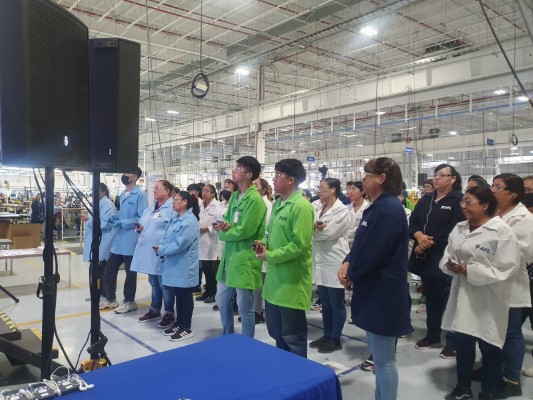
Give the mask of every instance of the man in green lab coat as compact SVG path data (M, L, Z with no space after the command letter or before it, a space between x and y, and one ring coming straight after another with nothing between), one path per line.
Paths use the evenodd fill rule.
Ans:
M298 187L306 178L306 173L301 161L294 159L284 159L275 164L274 190L281 195L273 206L270 223L267 229L266 245L256 245L257 258L267 261L267 270L263 290L267 328L271 337L277 341L275 346L307 358L307 323L305 311L309 308L312 286L312 240L314 224L314 210L310 202L304 197Z
M255 158L250 156L240 157L232 173L232 178L240 188L230 198L227 210L223 217L223 221L218 222L215 227L219 232L219 239L225 242L220 264L218 268L217 277L218 284L217 288L216 301L220 309L221 320L224 334L234 333L234 318L232 302L233 296L237 294L237 303L242 323L242 334L253 337L255 333L255 319L253 291L261 285L261 274L262 262L256 257L252 247L253 242L263 240L265 235L266 205L252 181L258 178L261 171L261 166Z

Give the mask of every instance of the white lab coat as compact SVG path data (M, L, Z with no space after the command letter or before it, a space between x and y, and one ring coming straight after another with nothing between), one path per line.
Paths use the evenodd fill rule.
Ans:
M209 260L216 260L218 256L218 246L219 242L218 237L218 232L213 227L213 223L220 219L218 209L220 203L215 199L212 200L206 208L204 203L200 206L199 223L200 228L206 227L209 228L209 232L204 233L200 233L199 252L200 260L208 261Z
M512 229L498 217L494 217L473 232L469 231L469 222L465 221L458 223L449 236L448 245L440 264L440 268L444 273L454 276L447 305L442 322L442 329L467 334L481 339L502 349L506 336L512 282L512 278L516 272L520 261L520 252L516 236ZM445 265L448 259L467 266L467 276L461 274L457 275L451 272Z
M265 227L268 227L270 221L273 204L272 203L268 198L266 195L261 197L263 198L263 199L267 208L266 219L266 223ZM266 273L267 269L267 266L266 261L264 261L262 267L262 272L265 273Z
M360 208L356 212L352 203L345 205L349 211L350 224L348 230L348 239L350 248L353 242L356 230L362 218L363 211L370 206L370 202L366 198Z
M521 254L521 259L517 272L513 278L513 283L511 293L511 301L510 306L516 308L527 307L531 307L531 298L529 286L529 278L526 268L526 264L533 262L533 216L523 204L519 203L511 211L501 217L504 222L511 226L517 237Z
M343 288L338 279L337 273L344 259L349 252L348 237L348 230L350 223L349 211L343 203L337 199L333 206L320 217L322 206L320 203L315 210L315 222L319 220L323 222L327 226L322 230L315 230L313 237L313 260L314 284L334 288Z
M224 201L225 202L219 202L219 203L217 211L217 220L222 220L222 217L226 211L228 207L228 203ZM219 240L218 243L217 252L218 260L221 260L223 250L224 246L224 242Z

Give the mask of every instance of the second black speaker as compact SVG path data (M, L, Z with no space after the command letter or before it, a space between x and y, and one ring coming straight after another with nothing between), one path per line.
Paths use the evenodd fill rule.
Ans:
M126 40L115 38L90 39L89 43L90 121L90 154L91 170L105 172L121 172L136 171L138 166L139 118L140 66L140 44Z

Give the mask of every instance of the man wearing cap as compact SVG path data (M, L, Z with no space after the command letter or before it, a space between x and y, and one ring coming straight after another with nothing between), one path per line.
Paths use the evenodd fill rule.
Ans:
M137 182L142 173L141 169L138 167L136 173L127 173L122 175L121 180L125 186L125 190L120 195L120 209L117 219L112 220L113 227L116 231L115 238L111 248L111 252L107 261L105 276L106 290L106 297L100 304L100 309L102 310L114 308L116 314L121 314L137 310L137 306L135 300L137 273L130 270L131 263L138 238L135 227L148 205L147 196ZM126 278L124 286L124 301L119 307L116 297L117 277L119 268L122 263L124 263L126 274Z

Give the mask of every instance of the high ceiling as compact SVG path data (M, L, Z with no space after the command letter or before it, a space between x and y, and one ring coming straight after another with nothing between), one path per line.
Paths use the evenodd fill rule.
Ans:
M312 91L327 86L385 75L424 62L433 62L493 46L494 40L476 0L204 0L56 0L88 25L92 37L118 36L142 43L141 116L157 118L161 129L167 120L170 124L177 116L166 114L168 110L179 111L178 117L181 121L208 117L248 108L259 101L268 102L299 93ZM502 42L528 36L515 0L485 0L487 11ZM194 100L189 92L192 80L200 70L200 57L203 71L211 82L209 95L201 101ZM258 90L259 73L264 73L262 90ZM237 68L247 68L250 72L248 76L236 72ZM360 31L365 27L371 28L367 33Z
M472 54L499 51L477 0L144 0L55 0L88 25L91 37L124 37L142 44L141 81L141 133L156 137L149 142L155 145L160 133L174 134L187 125L199 121L215 121L223 115L253 112L270 104L292 103L304 96L373 79L377 80L401 71L411 73L423 66L437 65ZM326 118L317 111L313 123L293 123L265 129L268 164L289 153L303 155L330 148L340 148L364 146L374 148L409 138L423 140L428 138L429 129L438 128L442 134L457 130L474 133L490 130L512 130L532 126L533 120L530 110L514 98L521 93L512 86L503 94L493 94L496 88L489 87L481 91L466 93L438 100L438 114L435 100L415 102L413 88L406 88L412 103L407 110L404 105L387 108L378 128L376 121L377 105L362 113L340 113L334 118ZM172 135L150 158L167 158L170 165L203 163L202 170L221 167L212 165L219 157L255 147L255 140L247 133L193 147L182 142L172 148ZM484 5L500 41L510 49L532 44L517 0L485 0ZM208 76L211 89L204 99L194 99L191 94L191 83L200 70ZM527 0L520 0L527 20L533 22ZM402 124L404 113L409 114L410 122ZM465 111L478 110L474 118ZM146 122L144 118L155 119L157 124ZM188 133L190 142L198 133ZM387 153L384 146L378 153ZM417 135L409 135L416 128ZM532 85L526 81L528 91ZM511 103L517 107L506 108Z

